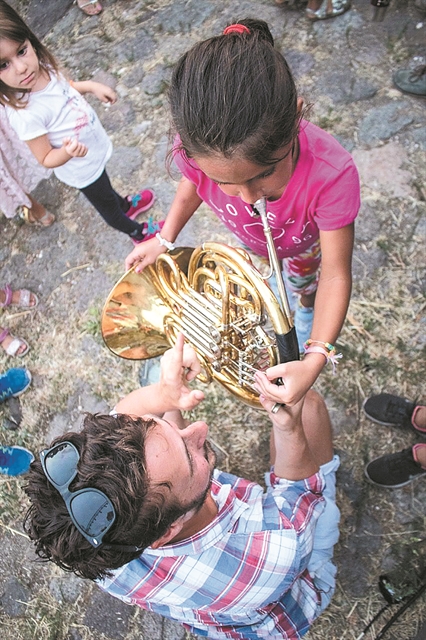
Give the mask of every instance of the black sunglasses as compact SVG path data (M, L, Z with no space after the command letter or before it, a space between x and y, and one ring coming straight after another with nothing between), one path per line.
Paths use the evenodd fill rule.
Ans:
M387 602L370 621L357 638L359 640L364 637L366 633L384 612L393 605L398 604L403 604L381 629L379 633L375 636L374 640L382 640L387 632L391 627L410 606L414 604L417 599L426 591L426 583L423 575L423 581L420 585L410 584L406 582L400 584L388 575L383 575L379 577L379 590Z
M77 474L77 466L80 459L80 455L75 445L68 441L64 441L49 449L44 450L39 454L43 470L48 480L60 494L64 501L73 524L85 539L95 548L101 546L104 537L111 528L116 518L114 506L106 494L94 488L84 488L74 492L69 491L69 487ZM103 547L132 552L143 551L142 547L111 544L104 543Z

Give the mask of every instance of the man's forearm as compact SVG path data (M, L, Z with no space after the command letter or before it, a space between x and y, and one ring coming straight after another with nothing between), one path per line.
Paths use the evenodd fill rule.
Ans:
M172 404L159 383L137 389L118 402L115 408L118 413L140 416L147 414L153 414L160 417L166 412L178 408L170 405Z

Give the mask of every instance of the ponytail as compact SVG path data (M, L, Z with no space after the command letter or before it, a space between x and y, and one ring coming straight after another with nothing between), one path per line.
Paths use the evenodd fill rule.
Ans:
M268 165L274 153L292 140L297 132L299 121L296 87L291 72L285 59L274 47L274 41L267 23L261 20L245 19L234 23L221 35L197 44L180 58L173 72L169 94L173 124L181 139L183 149L188 157L205 156L216 152L228 158L238 154L248 160L261 165Z

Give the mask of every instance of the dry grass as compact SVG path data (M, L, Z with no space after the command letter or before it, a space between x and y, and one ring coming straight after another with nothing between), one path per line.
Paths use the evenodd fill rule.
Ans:
M397 491L381 491L363 482L364 463L376 456L402 449L415 440L414 435L370 424L361 413L361 404L368 395L384 390L411 398L425 398L425 287L424 237L414 235L421 217L425 215L425 201L393 198L364 189L364 200L380 229L357 243L354 261L356 277L351 305L338 345L344 356L334 377L329 369L323 373L315 386L326 396L336 432L335 444L342 457L342 479L349 479L350 491L342 480L338 489L338 501L342 514L341 539L337 547L338 584L334 600L306 637L312 640L356 640L368 621L384 603L375 585L390 550L407 545L425 533L424 503L426 496L424 480ZM56 418L63 418L66 429L77 419L85 392L104 400L109 406L137 385L138 364L116 359L101 344L98 321L104 297L95 295L83 313L79 308L80 283L95 270L116 278L123 271L121 262L103 263L95 251L85 254L61 271L62 278L40 308L27 314L3 312L0 322L30 340L32 349L25 363L34 374L34 383L30 391L21 397L23 419L21 428L13 433L0 427L0 440L26 446L35 452L44 446ZM24 613L16 618L0 613L3 640L67 640L74 638L101 640L106 637L90 629L83 620L96 588L93 584L80 585L76 598L67 599L52 596L52 580L72 580L53 566L34 564L30 544L20 535L22 517L27 505L21 481L0 475L0 536L3 550L0 567L4 579L13 575L32 591ZM224 452L223 461L229 471L261 482L268 457L269 425L265 415L238 402L217 386L210 386L206 402L193 414L211 424L211 437ZM34 264L42 264L36 252L26 251L29 233L1 220L1 249L9 260L16 254L25 255L23 268L34 274ZM158 125L156 136L135 141L144 144L145 160L142 175L154 164L155 142L168 128L162 103L143 102L142 94L133 96L139 121L149 113ZM120 15L123 3L115 3L102 15L99 35L113 42L133 19ZM413 637L426 617L426 605L423 597L392 631L392 637L404 640ZM373 550L368 563L364 556L359 561L367 573L362 593L355 595L346 577L358 560L352 554L352 545L358 541ZM80 216L76 221L76 195L65 189L61 191L60 218L71 238L78 238ZM316 117L334 133L352 132L351 114L332 118L319 104ZM215 231L207 239L223 241L227 238L204 208L195 231ZM141 613L135 607L129 632L123 640L152 640L140 634ZM419 184L425 179L420 151L413 151L410 167ZM168 64L166 49L151 62ZM0 352L0 371L12 365ZM371 269L370 259L379 252L381 260ZM372 640L380 627L379 623L365 638ZM0 423L8 409L0 406ZM68 38L77 38L78 24ZM379 71L387 78L391 68ZM130 126L124 132L135 139ZM191 44L186 41L178 44L185 49ZM161 7L169 5L165 0L156 4ZM205 36L213 32L207 24Z

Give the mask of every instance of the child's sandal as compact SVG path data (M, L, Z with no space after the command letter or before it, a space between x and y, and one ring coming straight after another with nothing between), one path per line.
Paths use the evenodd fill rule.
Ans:
M0 333L0 344L3 348L7 355L14 357L21 357L25 356L28 352L30 348L27 342L21 338L16 337L12 335L8 329L4 329ZM4 346L3 343L8 336L10 336L12 340L7 346ZM19 349L25 347L22 352L18 353Z
M36 308L39 302L37 295L32 292L26 289L21 289L17 290L19 294L19 298L18 302L13 302L13 291L9 284L6 284L4 288L0 289L4 294L5 299L2 303L0 300L0 308L4 308L10 306L25 308ZM31 295L33 298L34 304L31 304Z
M39 218L35 218L33 213L31 209L24 205L18 208L18 215L26 224L31 225L39 225L43 227L49 227L55 222L56 218L54 214L45 209L44 215Z
M339 16L348 10L351 6L351 0L323 0L321 6L316 10L306 8L305 12L307 17L311 20L321 20L328 19Z
M88 1L80 0L74 0L74 3L87 15L91 16L99 14L102 10L102 6L99 0L86 0Z

